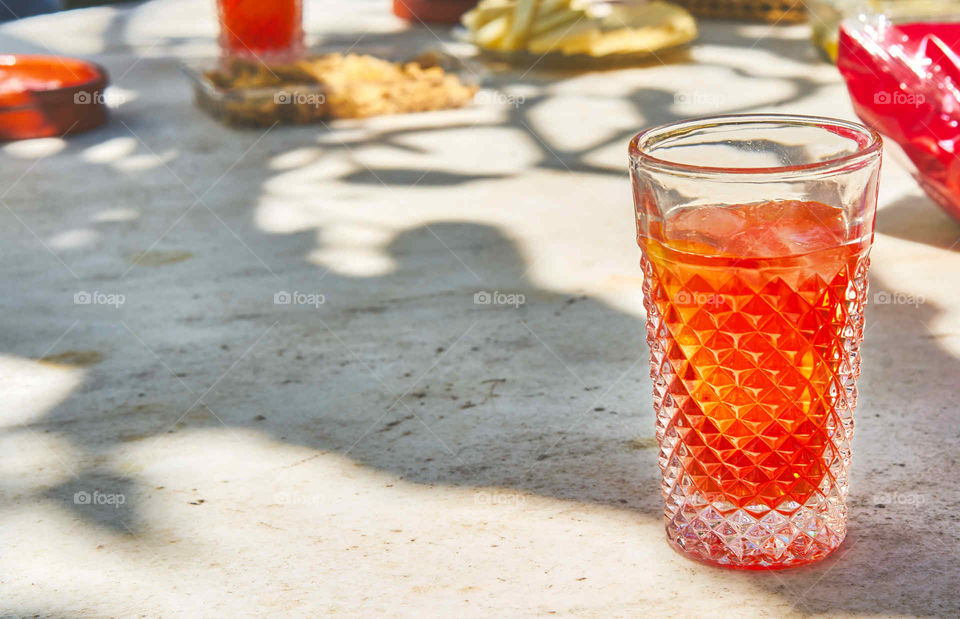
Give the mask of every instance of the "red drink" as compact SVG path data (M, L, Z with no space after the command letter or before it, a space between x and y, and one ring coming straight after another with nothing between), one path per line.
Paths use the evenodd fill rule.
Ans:
M767 519L766 526L791 528L789 517L803 510L811 531L786 535L763 535L751 555L754 564L776 563L788 554L811 562L829 553L843 538L845 523L837 516L846 491L846 479L863 321L868 245L860 241L845 242L847 228L842 210L816 202L781 201L734 206L692 207L666 221L668 243L643 238L649 342L651 346L663 483L669 521L683 545L684 507L675 501L676 510L669 515L674 489L698 493L699 499L715 506L718 517L741 509ZM720 531L702 536L691 530L698 546L707 545L705 560L721 560L728 551Z
M801 565L823 558L838 547L846 535L848 476L866 288L867 257L873 238L881 144L878 134L854 123L818 117L756 114L687 120L650 129L632 139L630 149L638 241L643 254L644 292L667 539L678 549L697 560L737 568L766 569Z
M303 41L302 12L302 0L218 0L221 29L221 47L226 55L266 56L295 53L301 49Z

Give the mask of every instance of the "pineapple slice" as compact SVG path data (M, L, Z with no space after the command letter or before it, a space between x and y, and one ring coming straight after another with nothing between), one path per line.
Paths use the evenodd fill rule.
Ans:
M574 3L570 0L542 0L537 11L535 21L539 21L557 12L570 11Z
M472 33L478 30L488 23L495 19L512 13L516 3L512 0L484 0L473 9L464 14L461 19L461 23Z
M596 25L581 16L578 21L562 24L530 40L528 44L528 50L535 54L543 54L555 52L561 52L565 54L574 54L585 53L589 48L592 40L599 36L600 32Z
M489 49L493 49L506 50L506 39L511 30L512 22L512 14L508 13L492 20L473 32L472 40L481 47Z
M522 49L526 44L530 30L535 18L540 0L518 0L514 10L511 28L505 42L506 47L510 49Z
M585 13L581 11L559 10L542 16L538 12L538 18L533 24L530 31L530 40L549 31L557 29L561 30L565 27L569 27L576 22L586 17Z

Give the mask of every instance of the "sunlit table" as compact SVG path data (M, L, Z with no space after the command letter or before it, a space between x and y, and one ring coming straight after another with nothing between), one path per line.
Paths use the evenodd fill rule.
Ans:
M540 616L695 616L718 611L754 616L936 614L960 613L956 394L960 376L960 228L924 197L894 156L885 162L852 473L850 536L834 557L809 568L777 573L739 573L703 567L679 557L664 543L637 252L625 164L627 139L641 127L685 116L765 110L853 117L843 86L806 40L806 28L708 23L690 55L645 68L578 75L490 71L482 104L466 110L319 127L237 131L222 127L194 107L179 61L216 53L213 0L159 0L41 17L0 25L0 50L74 54L95 59L112 72L113 121L91 134L0 145L0 200L3 296L0 414L0 614L54 616ZM310 32L321 38L376 44L439 44L452 38L447 30L405 29L383 2L331 1L309 4Z

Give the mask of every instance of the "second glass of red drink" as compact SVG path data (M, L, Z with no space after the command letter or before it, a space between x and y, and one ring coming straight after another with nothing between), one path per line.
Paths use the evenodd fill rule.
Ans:
M273 59L288 59L301 53L303 49L303 31L302 0L218 0L218 8L221 32L220 43L223 54L227 56L244 56Z

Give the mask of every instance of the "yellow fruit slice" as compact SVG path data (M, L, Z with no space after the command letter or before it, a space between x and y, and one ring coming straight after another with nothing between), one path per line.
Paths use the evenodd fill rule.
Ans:
M538 36L558 28L562 31L578 21L586 18L586 14L581 11L574 11L560 10L542 17L538 13L538 18L533 24L530 31L530 36L531 40Z
M557 12L564 12L572 10L572 4L571 0L542 0L537 10L535 17L535 21L539 21Z
M513 22L509 33L506 38L505 44L508 49L522 49L525 45L539 4L539 0L518 0L513 14Z
M666 2L654 1L643 4L611 4L609 13L601 18L601 25L606 29L658 27L670 28L680 31L689 31L696 34L696 24L689 12L677 5Z
M678 45L688 42L696 37L697 31L695 20L688 12L678 6L663 2L654 2L644 5L613 5L611 12L601 20L602 35L591 42L587 53L593 56L603 56L613 54L636 53L648 52Z
M580 21L554 28L529 40L527 50L535 54L543 54L553 52L561 52L567 54L585 53L589 48L590 41L601 34L595 23L587 19L580 19Z
M512 13L495 18L474 32L472 38L474 43L482 47L490 49L506 49L506 39L511 29Z
M495 19L513 12L516 3L511 0L485 0L473 9L464 14L461 19L461 22L469 31L474 32Z

